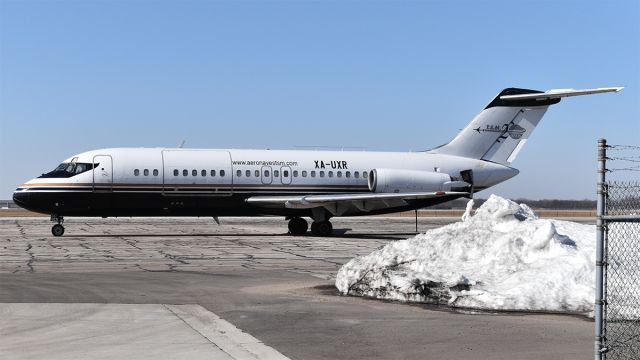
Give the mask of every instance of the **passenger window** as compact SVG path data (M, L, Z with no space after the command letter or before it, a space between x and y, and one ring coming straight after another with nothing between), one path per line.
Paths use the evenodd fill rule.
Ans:
M333 178L333 171L329 171L328 174L330 178Z
M357 178L359 178L359 172L357 171L354 172L354 177Z
M144 176L148 176L149 175L149 171L148 169L144 169L143 172Z
M293 171L293 176L296 177L298 177L298 171L296 170Z
M193 177L197 176L197 170L193 169L195 170L192 170L192 176L195 176Z
M175 168L173 172L174 176L178 176L179 175L179 171L176 169Z
M363 171L362 176L364 179L367 179L367 171Z
M225 175L225 170L220 170L219 173L220 177L224 177Z
M315 177L316 176L316 172L315 171L311 171L310 175L312 176L310 177Z
M289 172L286 170L283 171L283 176L285 177L289 177Z
M350 178L351 176L351 175L350 171L346 171L345 176L347 177L345 178Z
M250 170L246 170L245 174L247 176L245 177L250 177L251 175L251 171Z
M255 170L254 175L255 173L255 177L260 177L260 173L259 170Z
M267 177L271 176L270 175L269 170L265 170L264 172L264 176Z
M342 172L340 171L337 172L337 177L340 178L342 177Z
M237 177L241 177L242 173L242 171L241 170L237 170L236 175Z
M184 169L183 170L183 176L188 176L188 170Z
M278 170L274 170L273 174L274 172L274 177L279 177L279 171Z
M325 174L325 172L324 171L320 171L320 177L323 178L324 178Z
M139 176L139 169L135 169L134 172L134 176Z
M210 173L211 177L215 177L216 173L216 171L215 170L211 170Z
M157 169L154 169L153 172L153 176L158 176L159 173ZM176 173L175 175L177 175Z
M205 170L201 170L201 175L202 177L206 177L207 173L207 171Z
M307 171L302 171L302 177L305 177L306 179L307 175Z

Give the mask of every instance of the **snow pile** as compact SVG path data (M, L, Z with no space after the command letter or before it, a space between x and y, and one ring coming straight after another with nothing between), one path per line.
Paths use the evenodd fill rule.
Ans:
M413 238L392 243L367 255L353 259L342 267L337 274L336 287L344 294L408 301L435 303L447 302L450 306L486 309L588 312L593 310L595 273L595 226L556 220L538 219L530 207L493 195L471 216L471 205L469 205L462 221L429 231Z

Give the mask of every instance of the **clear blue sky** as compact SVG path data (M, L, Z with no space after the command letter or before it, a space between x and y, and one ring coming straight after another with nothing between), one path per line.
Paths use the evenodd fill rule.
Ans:
M520 176L479 195L486 197L492 192L511 197L582 199L595 198L596 140L605 136L611 143L640 144L640 1L433 1L415 2L319 1L239 1L0 1L0 198L9 198L17 185L50 169L69 156L92 148L177 146L184 138L187 147L212 148L293 148L304 145L357 146L372 150L421 150L447 142L502 88L515 86L535 89L627 86L623 93L570 98L551 108L513 166L521 170Z

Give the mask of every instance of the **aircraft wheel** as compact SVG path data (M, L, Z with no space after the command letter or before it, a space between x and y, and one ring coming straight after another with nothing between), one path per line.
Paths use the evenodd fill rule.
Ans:
M316 222L312 223L311 230L314 235L319 236L331 236L332 234L333 229L332 225L330 221L323 221L321 222Z
M306 234L308 228L308 224L306 220L302 218L298 217L295 217L290 219L288 225L289 233L293 235L302 235Z
M58 224L57 224L53 226L51 231L54 236L58 237L63 235L64 233L64 228L62 225Z

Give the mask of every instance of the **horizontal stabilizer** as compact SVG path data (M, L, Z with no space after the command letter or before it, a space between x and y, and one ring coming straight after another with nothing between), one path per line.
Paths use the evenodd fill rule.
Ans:
M503 95L499 98L506 101L514 100L540 100L555 99L565 97L585 95L612 92L620 92L624 87L609 87L607 88L601 88L577 90L573 89L554 89L539 93L535 93L511 95Z

